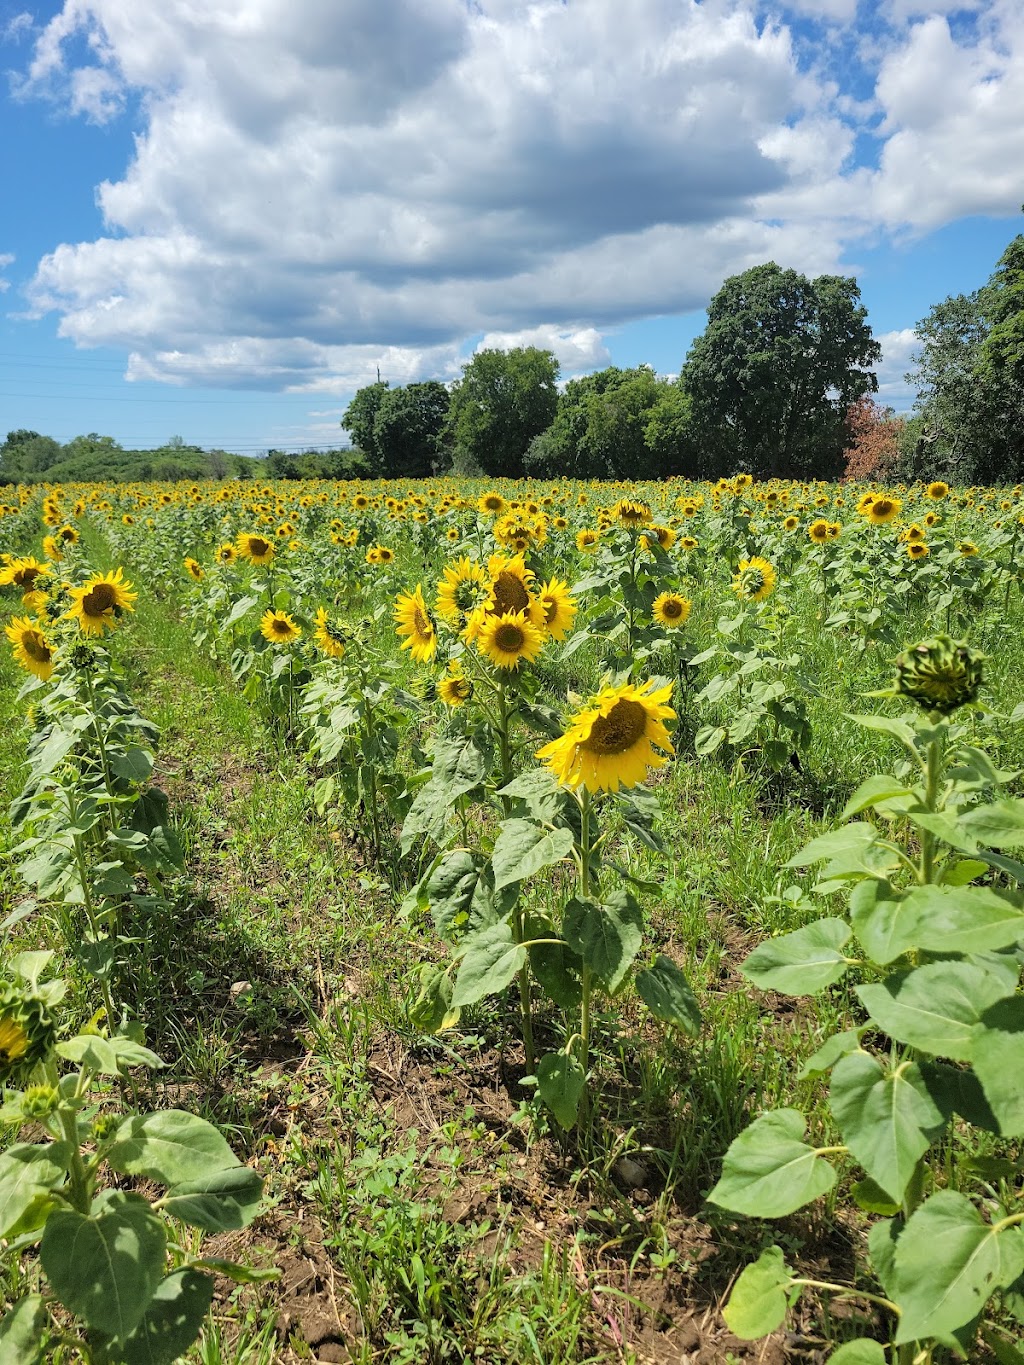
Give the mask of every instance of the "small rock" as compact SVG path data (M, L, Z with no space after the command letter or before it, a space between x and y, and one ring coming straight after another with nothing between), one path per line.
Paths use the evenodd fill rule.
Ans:
M614 1172L618 1178L626 1188L631 1190L643 1188L647 1185L648 1177L647 1168L642 1164L627 1156L623 1156L615 1163Z
M236 1001L252 993L253 988L251 983L247 981L236 981L231 986L229 992L231 998Z

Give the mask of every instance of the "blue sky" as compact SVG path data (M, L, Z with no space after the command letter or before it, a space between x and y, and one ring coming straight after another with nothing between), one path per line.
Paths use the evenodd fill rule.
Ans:
M768 258L807 272L855 274L882 350L881 396L903 411L913 398L903 381L917 321L943 296L982 285L1021 224L1024 180L1024 8L1017 0L801 0L768 6L749 0L246 0L49 0L0 0L0 168L6 192L0 244L0 432L24 426L64 439L93 430L142 448L170 438L247 452L338 443L340 416L353 391L380 373L394 383L454 375L479 345L550 345L568 376L611 363L676 372L723 278Z

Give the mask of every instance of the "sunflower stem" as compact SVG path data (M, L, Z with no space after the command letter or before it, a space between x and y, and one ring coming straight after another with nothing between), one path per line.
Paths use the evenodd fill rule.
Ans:
M580 788L579 799L581 818L581 830L579 868L579 885L581 900L589 899L591 886L590 793L585 785ZM585 958L581 974L582 991L580 1037L580 1059L585 1078L589 1069L589 1059L593 973Z
M97 742L102 770L105 789L112 804L115 800L115 795L113 790L109 762L97 708L95 692L91 669L87 667L84 672L89 700L93 731ZM112 827L113 821L109 809L106 820L108 827Z
M943 746L942 732L937 729L928 743L925 765L925 806L928 812L935 813L941 778L941 765ZM920 882L924 885L931 884L935 877L935 852L936 838L932 831L926 829L921 832L921 849Z

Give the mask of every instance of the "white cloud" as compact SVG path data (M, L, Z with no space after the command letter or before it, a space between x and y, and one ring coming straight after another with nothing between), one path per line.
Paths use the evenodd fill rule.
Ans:
M10 253L0 253L0 271L2 271L8 266L14 262L15 256ZM9 289L10 285L9 281L0 276L0 293Z
M23 11L9 19L0 31L0 39L6 42L15 43L34 29L34 20L31 13Z
M913 327L891 331L876 337L882 348L882 358L876 369L879 385L877 397L880 403L893 407L898 412L905 412L911 409L917 391L907 383L904 377L912 368L912 356L919 346L919 339Z

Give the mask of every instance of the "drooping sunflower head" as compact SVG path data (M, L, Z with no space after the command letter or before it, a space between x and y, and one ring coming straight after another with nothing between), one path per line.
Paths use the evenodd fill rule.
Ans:
M0 1083L11 1084L29 1076L37 1064L46 1060L57 1041L57 1032L46 1002L24 983L3 980L0 984Z
M267 536L249 532L243 532L238 535L236 543L237 552L240 557L258 566L267 565L274 559L276 548L273 540Z
M890 523L898 517L902 508L902 500L894 496L876 496L864 512L866 518L872 525L880 525Z
M330 658L340 659L345 655L347 644L347 638L342 630L335 624L331 622L324 607L319 607L314 618L314 640L320 650Z
M774 568L767 560L758 555L748 559L741 560L732 582L732 589L741 600L759 602L767 599L775 589L777 578Z
M527 568L521 553L510 557L496 555L491 557L488 563L488 572L490 576L490 596L487 608L488 612L495 615L528 612L533 602L533 572Z
M593 551L597 546L600 540L600 533L596 530L588 528L584 528L577 532L576 537L577 548L581 551L586 552Z
M205 572L201 565L193 557L186 557L184 561L184 566L189 575L196 581L202 581L205 577Z
M621 786L633 786L644 780L648 769L662 766L674 750L664 723L676 715L668 703L672 690L671 684L652 690L628 683L616 686L606 685L571 721L564 735L539 749L536 756L546 764L562 784L575 789L582 785L590 792L616 790Z
M683 626L690 616L692 605L690 600L676 593L666 591L659 595L652 604L652 615L654 620L666 628L675 628Z
M949 484L941 480L937 480L930 483L925 490L925 496L931 500L936 501L942 501L948 497L950 490Z
M0 572L0 586L13 586L26 593L33 589L38 575L47 573L47 566L33 557L13 558Z
M535 623L543 627L555 641L561 641L572 628L578 609L577 603L571 595L567 581L551 578L539 588L530 614Z
M43 681L47 681L53 673L54 647L48 642L40 624L27 617L13 619L4 629L12 645L15 658L19 665Z
M445 566L441 580L438 584L435 606L438 614L447 620L464 622L469 615L488 600L490 593L488 575L483 565L467 556L463 556L453 564Z
M984 656L962 642L955 642L943 634L932 639L923 641L907 650L896 659L896 693L910 698L925 710L947 716L965 704L974 701L982 684Z
M960 542L958 546L959 553L963 557L972 557L978 554L978 549L977 545L970 541L965 540Z
M133 611L137 595L132 589L131 584L124 580L122 568L100 575L94 575L82 586L70 589L69 595L72 604L65 616L77 620L81 632L86 635L103 635L106 630L113 630L116 618L126 611Z
M301 637L301 628L292 618L289 614L282 610L267 609L261 618L260 627L261 634L272 644L279 645L288 644Z
M446 674L437 685L437 694L446 705L454 709L466 703L473 696L473 685L471 680L464 675L461 665L458 660L454 660L449 664Z
M487 614L481 624L476 637L476 644L481 654L497 667L506 670L517 669L522 661L531 662L540 654L545 638L544 631L531 621L526 611Z
M621 498L612 509L612 515L625 527L636 527L650 523L654 518L650 507L644 503L626 498Z
M400 648L409 650L412 658L417 662L429 662L437 652L437 635L423 596L422 587L419 583L413 593L401 593L396 600L394 611L397 635L405 637Z

